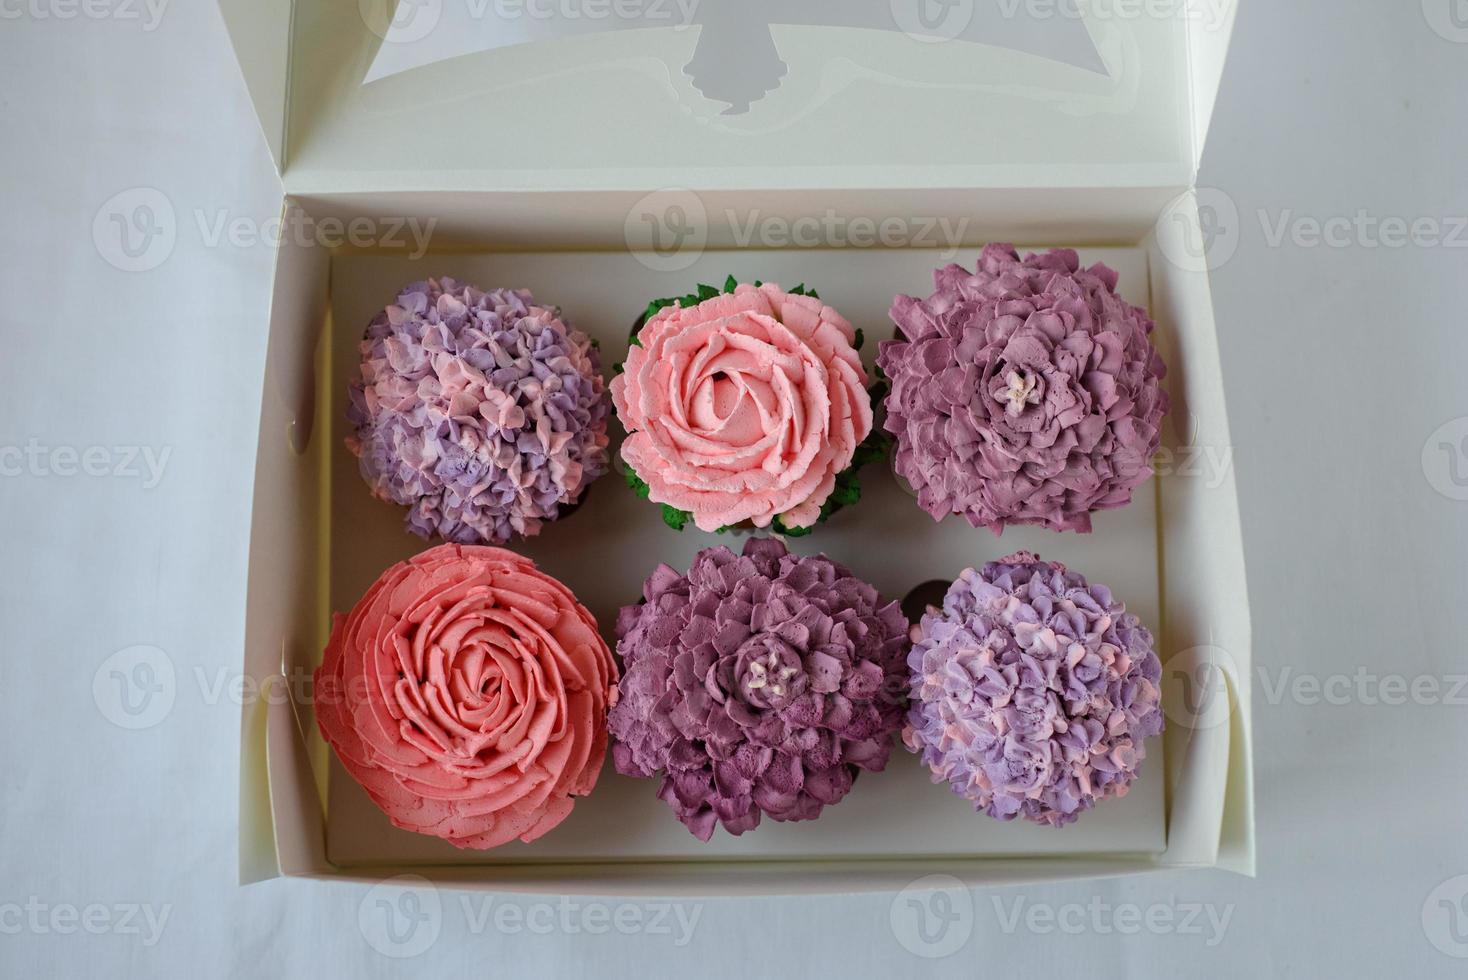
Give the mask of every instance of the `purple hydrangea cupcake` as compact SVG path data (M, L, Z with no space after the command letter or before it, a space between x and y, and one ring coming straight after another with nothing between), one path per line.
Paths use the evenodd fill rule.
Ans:
M1158 686L1161 670L1150 632L1106 589L1059 565L1022 552L985 566L982 571L966 570L948 591L941 610L930 610L914 630L909 661L912 703L903 740L955 794L974 802L975 808L1003 821L1021 817L1041 825L1064 826L1105 798L1126 795L1146 756L1145 740L1164 729Z
M608 469L608 421L610 406L595 344L563 320L558 309L537 304L528 290L482 290L446 278L412 284L369 325L363 342L360 376L351 383L348 419L355 432L346 441L375 497L408 507L407 528L415 534L462 544L503 544L516 535L530 536L579 502L587 487Z
M826 557L794 557L778 540L752 539L739 556L723 546L700 551L687 575L663 564L646 580L643 603L623 608L617 625L618 651L625 664L618 701L608 718L616 767L624 775L662 778L659 795L697 838L709 841L717 823L736 836L759 825L762 814L778 821L811 820L846 796L859 772L883 770L903 718L908 624L897 603L884 603L875 589Z
M1000 534L1006 525L1033 524L1056 530L1091 531L1091 512L1127 505L1135 489L1150 478L1169 398L1161 385L1166 367L1148 338L1155 327L1144 311L1116 295L1117 273L1100 263L1083 270L1074 250L1058 249L1021 258L1010 245L988 245L974 273L954 264L935 273L936 291L925 300L899 295L891 311L900 338L882 343L877 363L891 381L885 428L898 439L893 466L936 521L952 513Z

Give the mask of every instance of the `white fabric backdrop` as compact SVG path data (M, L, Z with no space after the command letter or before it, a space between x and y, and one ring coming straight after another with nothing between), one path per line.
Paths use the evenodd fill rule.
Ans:
M1010 975L1461 975L1468 942L1465 746L1468 709L1452 678L1466 672L1468 503L1453 499L1468 462L1437 447L1468 435L1468 405L1464 251L1420 240L1435 234L1468 246L1454 217L1468 215L1462 97L1468 78L1468 34L1449 17L1458 1L1255 3L1242 11L1201 183L1223 189L1241 214L1218 231L1237 252L1214 276L1235 441L1260 672L1255 681L1260 877L1252 881L1211 872L983 892L928 909L927 934L892 896L707 902L652 929L653 909L546 908L510 899L487 910L444 894L433 942L402 966L429 973L631 976L648 969L692 975ZM0 976L358 975L394 969L358 924L379 897L360 887L283 881L236 888L237 706L208 692L239 665L248 521L271 249L206 241L217 215L262 222L275 214L278 189L213 3L139 4L4 0L0 4L3 241L0 245L0 555L0 706L8 749L0 776ZM120 272L94 246L93 219L115 193L139 187L161 191L179 218L171 257L148 273ZM153 727L125 731L98 709L91 685L132 664L107 658L137 644L163 649L180 674L173 709ZM1386 675L1427 679L1400 705ZM1417 224L1418 242L1397 247L1389 217ZM1335 218L1331 243L1315 243L1311 222Z

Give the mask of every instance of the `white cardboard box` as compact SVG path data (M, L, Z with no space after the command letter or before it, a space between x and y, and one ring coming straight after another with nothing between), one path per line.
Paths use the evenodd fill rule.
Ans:
M393 248L328 247L294 232L282 236L274 285L252 523L244 672L272 694L246 706L242 720L241 877L247 882L279 874L371 880L406 871L465 886L572 894L722 894L895 889L935 871L986 884L1130 873L1180 866L1253 871L1249 616L1226 412L1194 179L1233 18L1229 1L1111 2L1078 19L1069 0L961 0L953 6L1005 46L911 34L909 0L846 0L841 27L823 23L818 0L780 6L782 23L738 36L751 64L771 44L786 73L744 112L724 116L683 71L729 28L724 0L704 0L695 27L578 31L559 39L506 1L414 0L436 20L382 31L381 0L220 0L283 185L285 226L325 230L363 220L384 238L399 221L434 222L429 254L416 260ZM875 339L891 334L884 314L894 292L926 293L926 270L951 259L972 265L979 244L1070 245L1123 270L1122 291L1156 318L1174 403L1161 473L1128 508L1102 515L1092 538L1022 529L997 540L954 519L934 526L877 466L863 475L869 498L796 549L830 551L890 594L1027 546L1111 584L1158 634L1169 727L1131 797L1107 803L1065 831L988 821L928 782L916 759L897 749L886 774L863 776L848 799L812 824L772 825L701 848L652 797L653 785L606 773L569 821L535 845L471 854L390 828L329 758L299 682L319 660L332 608L345 608L386 565L425 546L399 529L400 513L371 500L341 446L340 420L352 346L370 314L412 279L455 272L483 285L525 285L560 306L616 360L640 304L726 274L809 282ZM604 624L658 560L677 563L718 538L660 530L655 509L632 501L613 474L597 486L585 509L521 548L577 590ZM876 515L898 515L913 545L872 554ZM625 563L618 575L578 581L576 566L595 560ZM884 247L832 249L885 226ZM576 9L614 9L602 0L557 0L556 10Z

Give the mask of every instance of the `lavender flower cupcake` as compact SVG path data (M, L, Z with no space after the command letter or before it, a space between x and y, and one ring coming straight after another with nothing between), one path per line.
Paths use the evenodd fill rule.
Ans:
M752 539L739 556L723 546L700 551L687 575L663 564L646 580L643 603L623 608L617 625L618 651L625 665L617 703L608 718L616 767L624 775L662 778L658 795L699 840L709 841L718 823L735 836L757 827L763 814L777 821L811 820L846 796L859 772L883 770L902 721L907 622L896 603L883 603L875 589L826 557L793 557L777 539Z
M1051 826L1068 825L1102 799L1126 795L1146 757L1145 740L1164 729L1158 684L1161 672L1151 633L1106 589L1059 565L1023 551L976 571L969 569L949 588L941 610L930 610L913 631L914 645L909 655L912 703L903 739L932 770L935 781L948 781L954 793L973 802L976 809L1006 822L1016 817Z
M1144 311L1116 295L1117 273L1100 263L1083 269L1074 250L1058 249L1020 259L1011 245L987 245L974 273L955 264L935 272L935 292L925 300L899 295L891 312L900 336L881 345L878 363L891 382L885 427L898 441L893 465L936 521L952 513L998 533L1016 523L1089 533L1093 511L1124 506L1151 474L1169 398L1161 386L1166 367L1148 338L1155 327Z
M564 321L557 308L537 305L529 291L500 289L488 292L445 278L412 284L369 325L363 342L360 376L350 384L348 419L355 432L346 441L375 497L408 507L407 528L416 535L463 544L502 544L517 535L529 537L579 502L587 487L608 469L608 420L610 408L595 344Z

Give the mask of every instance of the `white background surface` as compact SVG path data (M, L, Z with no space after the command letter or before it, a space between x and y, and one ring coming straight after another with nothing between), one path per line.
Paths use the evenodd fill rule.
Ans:
M446 893L436 940L406 964L389 961L363 937L358 912L377 898L360 886L281 881L236 888L238 707L208 693L239 666L250 492L271 249L205 244L193 214L268 219L279 192L213 3L175 0L152 31L143 20L36 17L66 4L0 2L0 215L0 447L145 446L169 453L162 479L24 474L0 477L0 708L7 751L0 769L0 974L7 976L161 976L538 975L983 975L1456 976L1468 965L1437 900L1468 894L1464 764L1468 705L1442 703L1455 675L1468 673L1468 504L1443 495L1451 474L1433 431L1468 414L1465 249L1385 245L1368 223L1390 217L1443 223L1468 214L1462 98L1468 70L1468 32L1451 29L1450 0L1244 3L1200 183L1222 189L1240 212L1219 241L1238 250L1213 276L1233 430L1255 625L1255 719L1260 875L1256 881L1210 872L974 892L937 944L924 944L893 896L704 902L686 946L678 934L573 932L526 900L499 923ZM160 269L130 275L104 262L93 243L92 220L112 195L136 186L161 189L179 214L177 247ZM91 683L109 656L138 643L164 649L179 672L176 704L153 728L123 731L98 710ZM1384 705L1371 677L1435 678L1440 694ZM1352 221L1344 239L1311 245L1305 218ZM1135 928L1121 902L1161 910ZM1301 676L1325 683L1330 699L1291 685ZM146 913L167 916L160 935L150 935Z

